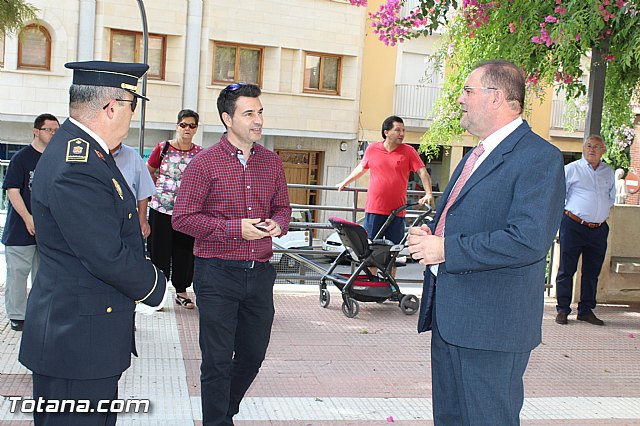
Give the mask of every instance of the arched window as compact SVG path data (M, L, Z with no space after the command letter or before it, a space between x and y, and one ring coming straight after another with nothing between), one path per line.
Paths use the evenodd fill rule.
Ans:
M41 69L49 70L51 61L51 37L49 33L43 26L32 24L22 29L19 35L18 42L18 68Z

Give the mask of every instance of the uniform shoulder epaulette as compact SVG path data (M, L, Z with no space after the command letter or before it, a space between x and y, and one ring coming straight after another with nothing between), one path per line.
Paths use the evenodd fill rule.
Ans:
M66 157L66 162L75 162L86 163L88 159L89 151L89 143L80 138L76 138L68 141Z

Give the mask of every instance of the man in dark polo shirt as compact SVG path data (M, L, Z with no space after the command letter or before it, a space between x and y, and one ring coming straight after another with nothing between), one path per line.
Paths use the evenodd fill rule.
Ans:
M202 353L201 390L203 424L207 426L231 426L242 399L258 372L267 350L274 315L273 289L276 273L269 261L272 255L272 238L287 233L291 212L284 170L278 156L257 143L262 134L263 108L259 98L261 90L253 84L231 84L221 91L217 101L220 117L227 131L217 144L203 151L192 160L184 172L174 207L172 221L174 229L195 237L194 252L195 256L194 287L200 314L200 345Z

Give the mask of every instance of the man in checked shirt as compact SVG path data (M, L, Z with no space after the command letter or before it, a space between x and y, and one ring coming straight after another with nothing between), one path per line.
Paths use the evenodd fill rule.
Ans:
M201 376L201 400L204 426L231 426L242 399L258 372L267 350L274 315L273 289L276 273L269 261L272 255L272 238L287 233L291 212L284 170L278 155L257 144L262 134L263 108L259 98L261 91L255 84L231 84L221 91L217 101L220 117L227 131L216 145L204 150L193 159L184 172L174 207L172 221L174 229L195 237L194 289L199 310L200 332L199 340L202 353Z

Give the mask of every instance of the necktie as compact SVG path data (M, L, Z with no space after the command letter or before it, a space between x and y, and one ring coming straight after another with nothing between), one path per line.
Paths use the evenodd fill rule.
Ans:
M446 204L437 224L435 235L439 236L443 236L443 232L445 227L447 213L450 207L455 201L461 190L471 175L475 164L480 156L484 153L484 146L480 143L473 151L468 158L460 175L449 196Z

